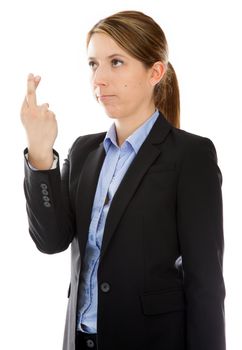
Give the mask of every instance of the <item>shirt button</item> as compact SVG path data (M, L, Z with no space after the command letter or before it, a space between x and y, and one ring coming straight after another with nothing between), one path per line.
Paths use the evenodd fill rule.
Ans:
M93 340L89 339L86 341L86 344L89 349L90 348L94 348L95 344Z
M48 202L49 200L50 202L50 198L47 196L43 196L43 200Z
M110 291L110 287L109 283L105 282L103 282L100 286L102 292L106 293Z
M43 203L45 207L51 207L51 206L50 202L46 201Z

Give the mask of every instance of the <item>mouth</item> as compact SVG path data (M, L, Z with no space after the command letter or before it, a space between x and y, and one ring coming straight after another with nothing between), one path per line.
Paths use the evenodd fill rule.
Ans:
M98 98L97 99L100 101L106 101L113 98L114 97L116 96L114 95L100 95L96 97Z

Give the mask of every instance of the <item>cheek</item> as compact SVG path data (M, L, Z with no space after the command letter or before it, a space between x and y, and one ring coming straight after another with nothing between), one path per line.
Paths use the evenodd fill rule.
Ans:
M128 90L132 90L135 91L135 89L140 88L144 86L144 82L142 81L137 81L135 80L130 82L128 81L122 84L124 86L122 87Z
M123 83L122 86L123 89L122 89L125 94L129 96L135 96L142 95L146 94L147 88L147 86L145 85L143 80L136 80L134 81L128 81Z

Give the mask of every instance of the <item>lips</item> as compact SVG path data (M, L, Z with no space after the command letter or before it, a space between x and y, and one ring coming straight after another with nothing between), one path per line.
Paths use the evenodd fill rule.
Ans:
M107 95L109 94L102 94L104 95L99 95L96 97L100 98L107 97L111 97L115 95L109 95L111 94Z
M114 95L100 95L96 97L98 98L97 99L100 101L106 101L111 99L116 96Z

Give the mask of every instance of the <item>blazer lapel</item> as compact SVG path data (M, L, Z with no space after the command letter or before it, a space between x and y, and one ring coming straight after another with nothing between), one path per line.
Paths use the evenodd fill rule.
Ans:
M105 225L105 228L102 243L100 261L103 257L110 241L121 218L121 217L147 170L159 155L160 155L161 151L155 144L161 144L172 127L161 113L140 149L130 166L120 184L113 198L108 214Z
M105 152L102 141L96 149L90 152L83 166L83 171L80 178L76 196L76 208L77 226L80 233L81 239L79 239L81 256L83 257L86 244L88 236L89 226L90 225L92 208L99 176L101 169L105 156Z

